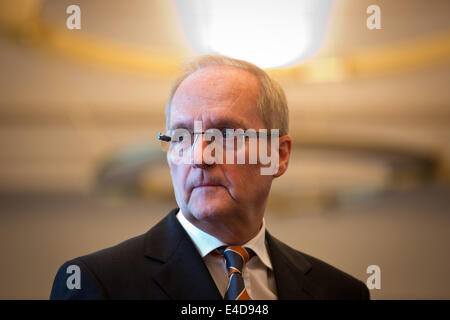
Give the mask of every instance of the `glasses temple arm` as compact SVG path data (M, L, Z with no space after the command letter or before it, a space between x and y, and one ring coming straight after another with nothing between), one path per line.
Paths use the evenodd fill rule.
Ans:
M164 133L159 132L158 135L158 140L165 141L165 142L169 142L171 141L171 137L163 134Z

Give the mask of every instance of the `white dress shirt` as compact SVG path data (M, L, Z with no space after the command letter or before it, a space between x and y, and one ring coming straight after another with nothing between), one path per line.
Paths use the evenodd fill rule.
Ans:
M249 260L244 267L242 274L247 292L253 300L277 300L275 279L271 262L268 253L265 240L265 222L263 218L263 224L260 230L256 236L242 246L252 249L256 255ZM176 216L179 221L190 237L204 261L220 293L225 296L228 280L228 272L225 265L225 260L219 256L209 253L214 250L223 245L228 245L213 236L199 229L187 220L180 209Z

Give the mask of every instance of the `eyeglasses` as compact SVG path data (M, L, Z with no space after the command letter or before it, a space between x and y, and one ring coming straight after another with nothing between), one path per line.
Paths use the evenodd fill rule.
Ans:
M250 129L245 131L241 129L233 129L227 128L219 130L217 129L210 129L204 132L194 132L182 128L170 130L165 134L159 132L157 138L161 141L161 146L164 151L168 151L169 149L182 143L184 143L188 146L192 147L200 135L205 135L205 140L210 143L222 143L223 148L232 148L237 149L244 144L246 138L267 138L271 136L271 133L265 132L266 130L262 132L258 132Z

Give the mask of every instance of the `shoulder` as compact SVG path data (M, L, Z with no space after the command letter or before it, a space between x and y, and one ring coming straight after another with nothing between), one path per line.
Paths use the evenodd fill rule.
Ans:
M144 250L144 244L146 233L138 236L131 238L113 246L79 257L75 258L74 261L80 261L93 270L112 269L122 266L125 264L132 265L142 258Z
M145 258L146 252L149 248L158 248L165 249L167 242L180 236L173 221L175 220L173 213L177 210L172 210L168 215L151 228L145 233L131 238L110 247L85 255L76 258L71 261L76 262L80 262L96 274L102 274L109 273L113 274L117 272L129 272L138 268L144 263L149 260Z
M323 299L370 299L370 295L367 286L361 281L347 273L327 263L322 260L300 251L293 248L272 236L269 236L272 243L272 247L279 251L274 257L283 257L287 263L296 267L308 281L308 282L321 290L316 290Z
M144 234L127 240L114 246L66 261L58 270L54 280L50 298L53 299L111 299L113 288L119 286L125 270L129 273L137 268L142 251Z
M121 299L141 299L145 298L152 299L165 299L166 297L151 279L160 270L164 256L169 254L172 246L176 246L178 240L181 236L181 231L177 228L175 215L176 209L163 219L144 234L129 239L118 244L65 262L58 270L54 280L51 296L52 299L100 299L104 298ZM68 281L73 281L77 271L81 277L81 290L72 288ZM147 253L156 253L151 256Z
M363 282L347 273L317 258L299 251L296 252L304 256L311 264L311 269L306 276L310 278L312 281L322 285L325 289L326 297L330 299L362 299L366 300L371 298L367 287Z

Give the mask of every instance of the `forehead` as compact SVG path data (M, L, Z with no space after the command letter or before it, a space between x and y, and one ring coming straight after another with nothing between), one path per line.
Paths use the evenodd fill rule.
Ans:
M259 93L259 83L256 76L247 71L238 68L227 66L215 66L202 69L192 74L183 81L176 91L172 99L169 123L170 128L193 126L194 120L203 121L203 127L217 127L221 125L233 124L245 128L259 128L263 127L263 122L257 108L256 103Z

